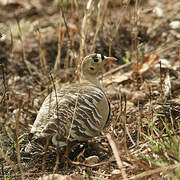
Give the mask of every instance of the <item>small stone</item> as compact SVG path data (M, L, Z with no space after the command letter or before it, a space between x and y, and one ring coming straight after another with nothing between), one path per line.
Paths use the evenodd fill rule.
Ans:
M93 165L98 163L99 161L99 157L94 155L95 156L91 156L87 158L86 158L84 163L88 164L89 165Z
M169 24L172 29L180 29L180 21L173 21Z
M155 7L153 11L158 17L163 17L163 10L159 7Z
M112 175L111 178L112 180L119 179L121 175L121 171L118 169L114 169L111 174Z

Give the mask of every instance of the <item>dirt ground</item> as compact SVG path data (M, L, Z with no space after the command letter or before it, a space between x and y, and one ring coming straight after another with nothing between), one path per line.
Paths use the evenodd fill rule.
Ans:
M48 179L114 179L180 179L180 4L179 0L111 0L107 1L75 0L31 0L27 1L15 0L0 0L0 113L0 179L37 179L45 175L51 175ZM44 147L43 142L36 142L32 153L26 153L25 148L28 143L28 134L44 99L53 89L53 81L58 89L63 85L79 81L79 66L83 57L94 52L109 56L115 57L119 60L106 67L100 78L111 103L111 123L104 131L101 136L93 139L87 143L78 143L73 146L67 158L66 155L66 148L58 150L53 146Z

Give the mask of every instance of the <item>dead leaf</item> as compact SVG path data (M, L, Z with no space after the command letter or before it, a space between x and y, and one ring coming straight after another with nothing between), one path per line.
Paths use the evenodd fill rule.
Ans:
M114 83L119 83L117 84L123 83L129 80L133 79L133 75L136 74L140 75L141 76L147 76L148 73L152 72L155 66L159 61L159 56L156 54L151 54L151 55L144 57L143 62L144 60L144 62L135 66L129 71L122 74L121 72L117 72L117 73L110 77L108 76L103 79L103 82L104 86L108 86Z

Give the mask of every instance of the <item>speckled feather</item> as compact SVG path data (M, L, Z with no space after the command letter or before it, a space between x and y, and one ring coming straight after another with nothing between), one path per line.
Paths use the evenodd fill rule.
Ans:
M34 139L48 136L52 136L56 134L56 138L59 142L58 146L64 145L65 138L69 137L69 141L79 140L80 141L91 139L93 137L98 136L106 124L109 117L110 109L108 100L103 90L94 85L90 83L85 83L81 84L75 84L66 86L55 93L55 91L48 95L41 107L41 108L33 125L31 131L34 135ZM103 106L103 110L101 109Z
M99 54L92 54L85 57L81 66L82 70L82 79L84 80L79 83L67 85L60 89L58 89L47 96L40 109L35 121L33 125L30 133L32 134L31 140L51 136L53 144L59 147L67 145L67 140L68 142L77 141L84 141L92 138L99 135L106 125L109 124L110 110L110 104L106 96L100 83L96 78L98 72L100 67L103 63L105 59L113 60L116 58L106 57Z

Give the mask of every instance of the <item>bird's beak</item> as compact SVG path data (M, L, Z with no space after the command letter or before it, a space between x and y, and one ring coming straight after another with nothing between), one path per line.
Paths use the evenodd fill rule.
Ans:
M113 57L106 57L105 55L105 59L108 61L117 61L117 59Z

